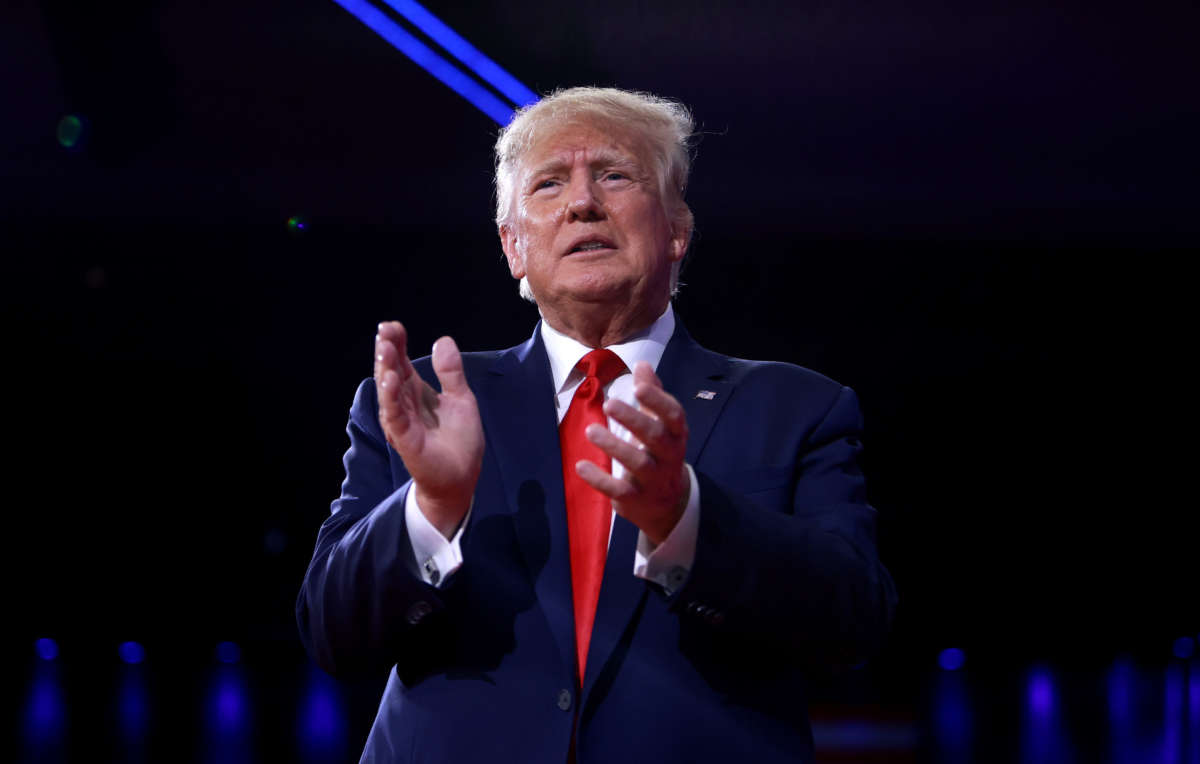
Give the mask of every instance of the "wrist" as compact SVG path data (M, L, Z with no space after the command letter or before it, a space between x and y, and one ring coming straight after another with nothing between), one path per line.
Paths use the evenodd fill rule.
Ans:
M682 485L679 498L667 513L654 533L646 532L646 536L656 547L662 544L678 524L685 512L690 497L691 483L685 464L682 475Z
M419 484L414 484L417 506L428 521L447 539L452 539L471 505L471 497L434 495L426 492Z

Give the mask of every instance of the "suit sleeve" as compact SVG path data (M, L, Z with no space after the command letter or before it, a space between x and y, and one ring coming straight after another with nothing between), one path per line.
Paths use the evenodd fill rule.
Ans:
M854 391L842 386L826 412L794 447L790 489L778 503L738 490L698 469L701 509L695 563L687 582L673 598L683 617L697 619L717 631L752 638L755 645L780 647L803 665L850 665L878 651L888 631L897 599L893 580L878 559L875 541L875 510L866 503L863 477L858 465L862 422Z
M307 651L320 666L333 675L347 675L382 669L419 657L418 644L429 637L445 604L440 591L421 580L405 525L405 500L412 483L399 459L392 455L380 428L373 379L367 379L358 389L347 426L350 445L343 459L346 475L339 497L332 503L332 512L319 531L316 547L297 601L297 623Z

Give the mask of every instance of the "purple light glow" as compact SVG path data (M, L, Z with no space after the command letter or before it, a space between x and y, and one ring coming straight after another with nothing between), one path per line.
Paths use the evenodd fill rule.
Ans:
M142 645L133 641L123 642L119 647L118 652L121 660L127 664L133 665L142 663L145 659L145 651Z
M217 658L221 663L228 664L232 664L237 663L240 659L240 649L237 644L229 641L225 641L218 644L216 648L216 654Z
M1031 671L1028 686L1028 706L1034 716L1043 719L1047 718L1053 713L1055 699L1052 679L1047 670L1039 668Z
M1178 658L1185 660L1191 658L1194 652L1195 645L1191 637L1185 636L1175 640L1173 647L1173 654Z
M1131 721L1133 712L1133 683L1134 679L1132 665L1126 657L1115 662L1109 674L1108 687L1108 699L1110 723L1115 726L1125 725Z
M939 664L941 668L947 671L955 671L961 668L965 665L966 657L964 651L958 648L947 648L939 653Z
M301 702L297 722L297 735L301 750L309 760L320 761L340 759L347 744L347 722L346 715L337 685L326 675L313 667L310 673L309 681Z
M123 737L127 744L138 743L145 739L149 725L150 701L144 677L140 669L128 669L119 689L118 704L120 728Z
M250 731L251 704L249 694L244 677L236 666L222 665L215 670L207 701L208 717L208 727L210 739L219 739L229 741L240 739Z
M48 638L41 638L35 641L35 650L41 659L47 661L52 661L56 659L59 653L59 649L55 640Z
M224 685L218 691L216 701L217 718L223 728L235 728L240 724L244 704L239 688L229 685Z
M67 709L65 696L57 672L57 667L43 665L35 673L28 701L25 720L24 731L34 750L44 752L62 742L65 733Z
M1168 666L1165 684L1163 754L1163 761L1170 763L1179 762L1182 745L1184 692L1185 694L1183 670L1179 665Z

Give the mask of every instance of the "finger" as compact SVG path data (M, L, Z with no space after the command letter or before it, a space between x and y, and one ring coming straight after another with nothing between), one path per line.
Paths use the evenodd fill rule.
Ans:
M407 331L399 321L389 321L378 324L377 329L377 344L385 342L390 343L396 352L396 368L402 380L408 380L415 372L407 353Z
M591 424L585 431L587 438L613 459L620 462L628 472L636 474L644 474L656 465L654 458L649 452L638 447L617 437L604 426L597 424Z
M614 398L606 401L603 407L604 412L628 429L653 454L657 456L663 445L662 441L666 432L666 426L651 412L640 411L620 400Z
M443 393L452 394L459 394L470 391L466 380L460 351L452 338L446 336L438 339L434 344L432 351L432 361L434 370L441 385Z
M641 406L643 411L649 411L661 420L672 435L682 435L686 430L686 414L682 406L675 397L665 391L662 387L642 382L635 382L635 397Z
M386 429L397 435L401 435L407 430L411 420L409 407L405 405L406 400L401 394L401 384L399 376L395 370L389 369L377 378L377 395L379 403L379 418Z
M635 384L647 384L662 389L662 384L649 363L645 361L640 361L635 364L633 372Z
M607 471L590 461L580 460L575 464L576 472L580 478L593 488L612 499L619 500L626 498L636 493L636 488L628 481L615 478Z
M377 335L375 343L375 378L382 380L384 372L390 369L395 370L399 373L398 364L398 352L392 342Z

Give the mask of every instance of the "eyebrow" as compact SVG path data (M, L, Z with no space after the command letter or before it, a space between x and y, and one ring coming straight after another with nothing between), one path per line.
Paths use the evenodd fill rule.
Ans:
M639 163L634 156L612 150L603 149L596 152L589 163L592 167L613 165L624 166L632 165L640 167ZM530 169L528 177L534 177L561 170L568 165L561 158L555 158L547 161Z

